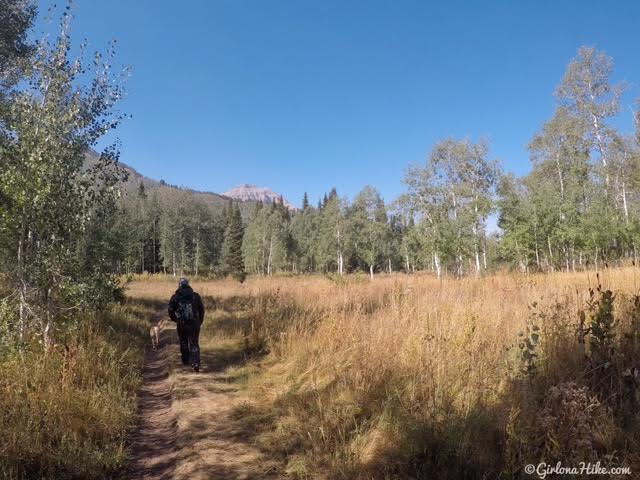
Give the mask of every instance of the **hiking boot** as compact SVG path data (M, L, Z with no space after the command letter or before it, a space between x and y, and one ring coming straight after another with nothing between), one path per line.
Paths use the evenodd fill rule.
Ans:
M194 364L192 367L194 372L199 372L200 366L198 364Z

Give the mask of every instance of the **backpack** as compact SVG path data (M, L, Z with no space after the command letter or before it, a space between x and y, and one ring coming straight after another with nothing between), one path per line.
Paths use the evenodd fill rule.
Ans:
M195 320L195 316L193 306L193 302L191 298L181 298L178 302L178 306L176 310L176 316L179 321L185 323L193 323Z

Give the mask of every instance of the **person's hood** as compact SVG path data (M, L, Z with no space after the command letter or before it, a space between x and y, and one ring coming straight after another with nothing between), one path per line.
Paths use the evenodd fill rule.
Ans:
M193 289L189 286L184 286L186 287L180 287L176 290L176 294L179 296L192 296L194 293Z

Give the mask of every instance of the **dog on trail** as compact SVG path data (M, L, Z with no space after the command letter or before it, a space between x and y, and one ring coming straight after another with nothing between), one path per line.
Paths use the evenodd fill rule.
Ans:
M159 346L159 332L165 319L161 318L157 323L150 328L150 334L152 345L153 350L157 350Z

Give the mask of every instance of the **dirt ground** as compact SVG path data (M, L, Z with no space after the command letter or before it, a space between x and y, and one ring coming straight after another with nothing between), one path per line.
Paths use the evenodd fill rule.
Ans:
M201 370L197 374L181 364L174 324L166 318L161 329L160 349L147 351L139 402L139 426L132 439L132 460L127 478L150 480L274 479L284 477L279 473L281 465L274 459L269 458L253 444L251 435L233 414L235 408L247 401L238 381L229 371L244 360L238 339L222 339L218 342L208 342L208 347L201 350ZM152 324L167 316L165 306L153 315Z

